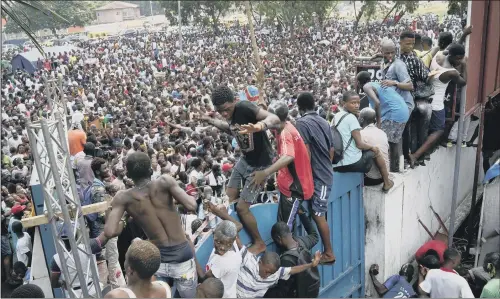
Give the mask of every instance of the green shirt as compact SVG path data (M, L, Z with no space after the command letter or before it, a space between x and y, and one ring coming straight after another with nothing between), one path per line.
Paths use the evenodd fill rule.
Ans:
M482 292L480 296L480 298L500 298L500 278L496 278L489 281L484 287Z

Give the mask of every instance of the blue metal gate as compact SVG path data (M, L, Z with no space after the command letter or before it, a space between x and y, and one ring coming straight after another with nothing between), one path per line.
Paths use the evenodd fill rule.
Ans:
M334 173L334 182L331 195L328 201L328 221L334 250L336 257L336 264L328 266L320 266L321 282L320 298L345 298L349 297L356 298L364 297L364 213L362 187L363 175L358 173ZM267 246L268 250L276 250L270 233L272 225L276 224L278 204L259 204L251 207L251 211L255 215L260 233ZM206 264L213 248L213 238L211 234L199 247L196 253L198 260L202 265ZM239 235L244 244L249 244L251 239L244 229ZM322 250L321 240L313 250ZM305 233L299 223L298 230L299 234ZM238 219L233 210L232 216Z

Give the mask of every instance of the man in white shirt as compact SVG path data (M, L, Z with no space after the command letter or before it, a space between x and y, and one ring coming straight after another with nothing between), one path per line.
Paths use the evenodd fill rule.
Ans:
M31 259L32 246L31 243L31 238L29 234L23 231L23 224L19 221L17 221L12 224L12 232L17 235L17 241L15 250L17 259L17 261L21 262L27 267L29 266L29 262Z
M361 137L364 142L369 145L378 147L383 158L385 162L387 169L389 169L389 146L387 134L376 126L376 112L371 108L368 107L361 110L360 114L359 121L363 129L360 131ZM366 186L370 186L377 185L383 183L383 179L381 174L377 166L372 164L370 169L365 175L364 182Z
M474 296L467 281L453 269L461 263L461 255L459 251L453 248L449 248L444 253L444 265L439 269L433 269L425 273L420 272L419 281L419 292L421 297L440 298L474 298Z
M77 105L72 107L73 111L71 123L74 124L81 124L81 123L84 119L84 114L82 113L82 109L81 105Z
M199 272L199 282L200 282L210 277L214 277L220 279L224 285L224 293L223 298L236 298L236 292L238 276L242 260L241 254L240 254L235 242L238 232L238 231L242 229L242 224L230 217L225 208L218 209L213 203L209 203L209 210L219 217L225 219L214 229L214 250L210 256L205 268L205 274Z

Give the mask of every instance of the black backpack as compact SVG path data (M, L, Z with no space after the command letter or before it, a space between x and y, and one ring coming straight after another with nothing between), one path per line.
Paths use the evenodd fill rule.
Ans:
M343 160L344 154L344 148L343 143L342 136L338 130L337 128L345 117L350 114L348 113L347 113L343 116L342 116L338 123L335 126L335 121L331 126L331 130L333 138L334 156L332 162L332 164L336 164ZM352 140L352 135L348 142L346 148L348 148Z
M319 294L320 284L320 276L318 267L314 267L307 270L296 275L295 283L296 285L295 298L317 298ZM301 265L311 263L312 257L310 251L299 246L300 247L284 252L282 255L282 257L287 255L292 257L297 260L297 265Z

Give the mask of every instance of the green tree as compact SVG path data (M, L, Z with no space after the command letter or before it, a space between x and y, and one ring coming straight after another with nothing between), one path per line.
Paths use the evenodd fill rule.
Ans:
M29 18L26 12L32 10L45 16L46 17L50 17L54 19L54 21L69 23L67 20L55 12L45 7L40 1L4 0L1 6L1 17L7 19L7 23L12 23L8 26L18 26L22 32L24 32L33 43L36 48L44 55L44 51L42 47L39 43L32 27L25 21Z
M58 19L51 16L40 10L35 9L32 7L27 8L16 1L11 7L13 11L18 15L18 18L28 25L31 30L36 31L44 29L49 29L56 37L57 35L56 30L66 28L72 26L84 26L96 18L94 9L97 4L93 1L74 1L69 3L65 1L29 1L29 3L36 2L45 9L54 12L63 18ZM7 21L6 28L5 27L6 33L18 32L23 31L23 29L18 22L11 22Z
M253 7L259 15L265 16L267 24L274 24L275 21L284 28L286 28L292 37L294 36L294 32L296 27L303 24L307 20L307 16L311 14L306 12L306 9L310 2L306 1L255 1Z
M192 18L195 24L206 26L211 26L215 34L219 34L220 19L229 12L229 11L234 2L228 1L181 1L181 15L183 24L187 24L188 20ZM173 23L177 23L178 7L178 1L162 1L161 4L165 11L166 17Z
M338 1L307 1L303 7L305 13L304 18L310 22L316 25L322 34L323 32L323 26L326 19L330 16L332 12L337 7Z
M448 9L447 13L450 15L456 15L463 16L466 11L467 11L468 3L466 0L449 0L448 3Z
M356 18L356 19L353 27L355 32L356 31L358 26L361 19L365 14L370 16L371 15L375 14L377 6L376 7L377 2L375 1L353 1ZM363 5L361 7L358 13L356 10L356 3L359 3Z

